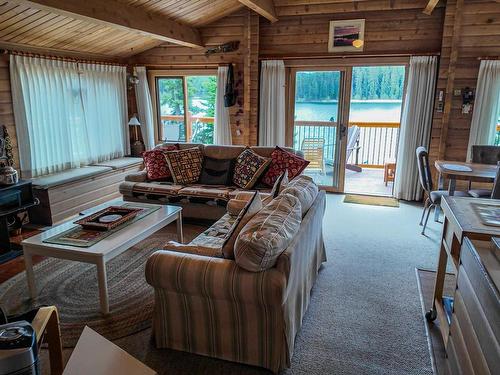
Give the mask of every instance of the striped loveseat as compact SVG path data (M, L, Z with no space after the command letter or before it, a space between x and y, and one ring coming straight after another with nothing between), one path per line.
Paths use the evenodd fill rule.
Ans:
M146 266L146 280L155 289L155 306L153 318L153 332L157 348L170 348L266 368L276 372L289 367L294 349L294 341L309 303L311 291L321 265L326 259L323 239L322 224L325 208L325 192L319 192L314 201L303 217L298 231L286 250L280 255L275 266L262 272L250 272L238 266L234 260L165 250L155 252L149 259Z

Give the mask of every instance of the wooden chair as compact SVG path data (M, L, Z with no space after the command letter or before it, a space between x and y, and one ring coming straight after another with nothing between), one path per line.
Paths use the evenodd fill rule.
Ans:
M487 164L494 165L500 163L500 146L482 145L472 145L472 163ZM471 189L471 182L469 181L468 193L473 197L478 198L486 198L490 197L492 193L492 189Z
M322 138L305 138L302 143L301 150L304 154L304 158L310 162L307 168L310 169L319 169L323 173L325 172L324 149L325 140Z
M362 168L358 166L359 162L358 158L359 156L359 150L361 147L360 145L359 147L360 129L358 126L350 126L348 130L348 139L346 155L346 162L351 157L352 152L356 151L355 158L355 163L351 164L347 163L345 168L357 172L362 172Z

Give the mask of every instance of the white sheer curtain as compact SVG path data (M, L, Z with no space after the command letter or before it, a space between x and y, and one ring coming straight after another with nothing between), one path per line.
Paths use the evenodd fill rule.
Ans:
M11 55L10 64L10 71L14 112L19 143L21 171L26 178L52 173L122 156L128 152L129 145L127 127L126 75L125 67L91 64L81 64L64 61Z
M139 121L141 125L141 131L146 150L149 150L155 147L154 128L154 119L152 102L148 82L147 75L145 67L135 67L135 75L138 77L139 81L135 88L138 113Z
M437 70L437 56L413 56L410 60L406 93L401 122L401 132L399 138L394 194L396 198L407 200L421 200L422 192L418 179L418 170L415 151L418 146L428 146L432 121L433 107Z
M473 145L490 145L494 144L497 123L500 111L500 61L496 60L483 60L480 65L476 91L475 104L472 120L468 146L468 154L467 159L470 161L472 157L471 153Z
M222 145L232 145L232 137L229 119L229 110L224 104L225 87L227 82L228 66L219 66L217 73L216 100L215 106L214 143Z
M285 146L285 68L283 60L268 60L261 63L259 117L259 145L264 146Z

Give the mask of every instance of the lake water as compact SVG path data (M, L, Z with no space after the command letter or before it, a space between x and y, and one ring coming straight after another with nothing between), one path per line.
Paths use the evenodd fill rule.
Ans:
M352 102L350 112L350 121L371 122L399 122L401 113L401 102L396 101L382 102L367 101L365 102ZM328 121L333 117L336 121L338 106L336 102L325 103L309 102L298 102L295 108L295 119L306 121Z

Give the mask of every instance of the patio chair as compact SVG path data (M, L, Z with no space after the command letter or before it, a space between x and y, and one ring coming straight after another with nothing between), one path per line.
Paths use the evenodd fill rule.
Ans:
M324 150L324 146L325 140L322 138L305 138L302 143L301 150L304 154L304 158L310 162L307 168L310 169L319 169L323 174L325 171Z
M427 149L421 146L416 149L417 163L420 183L423 189L427 194L421 219L419 225L423 226L421 234L425 234L425 232L431 209L441 205L440 203L443 196L448 196L449 194L447 190L433 190L433 184ZM455 191L454 195L465 197L470 196L465 192L459 191ZM424 224L423 221L427 210L427 213Z
M353 151L356 151L355 158L355 164L351 164L347 163L345 168L357 172L362 172L362 168L357 165L359 162L358 158L359 156L359 150L361 147L360 145L359 147L360 129L358 126L350 126L348 130L348 139L346 155L346 161L348 161Z

